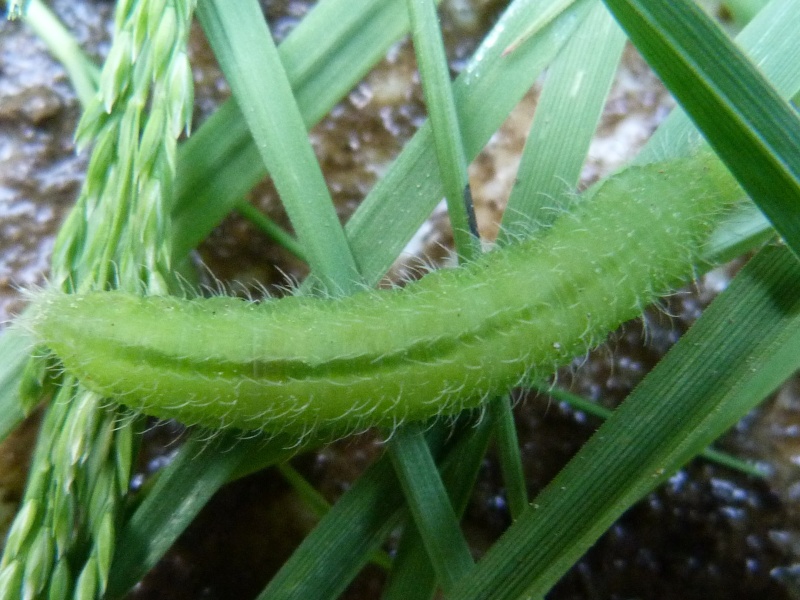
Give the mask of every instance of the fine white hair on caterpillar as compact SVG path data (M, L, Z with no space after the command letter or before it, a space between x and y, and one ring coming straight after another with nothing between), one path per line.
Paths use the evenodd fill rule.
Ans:
M709 236L720 216L744 195L733 179L710 152L686 159L626 169L600 186L590 199L560 218L542 237L510 245L462 267L434 272L400 290L366 290L345 298L292 297L255 303L228 297L192 299L107 292L72 295L40 293L25 317L25 325L61 360L65 369L89 388L145 413L212 428L339 434L373 425L389 426L477 407L491 394L505 392L534 371L544 375L602 341L610 329L641 313L642 307L688 280L693 274Z

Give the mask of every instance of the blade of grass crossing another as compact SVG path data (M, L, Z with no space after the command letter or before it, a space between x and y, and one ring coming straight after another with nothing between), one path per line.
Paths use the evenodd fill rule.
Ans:
M597 3L549 67L520 163L516 184L512 190L503 218L499 242L506 243L518 236L531 236L540 228L552 223L563 208L575 195L583 164L602 112L626 39L624 34L601 3Z
M767 247L756 256L661 362L536 499L529 510L507 531L452 595L461 599L542 597L624 511L700 451L785 380L800 364L800 265L785 247Z
M183 445L168 469L161 472L158 480L121 531L109 578L109 597L121 596L150 570L183 531L187 525L220 487L229 480L230 474L250 455L259 454L265 462L268 455L274 463L283 460L294 454L285 438L276 438L268 442L263 439L240 440L237 433L217 436L212 440L193 439Z
M404 3L393 0L359 0L356 10L352 0L321 0L280 45L279 52L305 123L309 127L316 123L365 76L371 67L383 58L387 49L408 30L408 14ZM174 212L175 256L181 258L205 238L233 207L266 173L239 107L232 98L200 127L181 149Z
M499 242L504 244L519 235L534 235L538 227L551 223L576 192L581 169L614 76L626 38L602 4L597 2L549 68L546 81L541 94L519 166L517 182L512 191L503 219ZM495 399L490 405L497 428L496 442L510 511L514 520L522 513L528 502L515 425L508 398Z
M321 600L338 598L364 565L406 514L399 485L389 457L385 455L370 467L334 505L313 531L309 534L261 594L258 600L271 600L275 598L305 600L310 597ZM463 484L470 490L475 479L467 476L468 461L461 461L464 454L476 455L471 450L481 450L476 445L488 432L482 424L475 426L482 431L475 434L472 420L466 417L464 425L456 424L455 429L431 428L425 436L432 455L440 461L442 478L455 493L453 499L466 492L454 483ZM459 502L455 502L458 509L464 510Z
M400 522L403 515L403 498L392 465L385 455L374 464L343 494L300 545L259 596L259 600L271 600L275 598L305 600L309 598L336 599L379 548L386 537ZM436 456L444 445L443 436L439 435L429 440L432 451Z
M517 0L511 4L475 53L465 69L453 84L453 92L467 160L474 158L520 99L569 38L585 16L591 2L585 0L561 1L556 4L548 4L532 0ZM426 123L411 140L387 173L376 185L348 222L345 228L363 277L369 283L375 283L383 276L442 196L443 190L431 137L430 124ZM502 50L529 28L533 23L536 32L511 54L503 57ZM385 223L392 223L391 233L387 236ZM560 10L557 17L552 16L553 6Z
M767 77L783 98L792 98L800 89L800 39L795 34L800 26L800 13L797 9L796 0L771 0L736 38L737 43ZM711 262L725 262L766 241L774 235L774 231L765 216L752 205L746 205L725 219L712 237L707 248L706 257ZM635 164L644 164L686 154L702 142L702 138L683 110L676 108L658 129L635 159Z
M650 0L604 0L637 47L700 129L708 141L795 254L800 255L800 154L800 123L795 112L716 24L691 0L654 1Z
M198 15L218 60L240 106L247 106L244 115L263 160L280 194L312 271L323 283L330 293L337 294L358 289L358 271L306 132L306 127L293 95L291 86L257 0L242 0L233 4L219 0L206 0L198 5Z
M382 595L383 600L429 600L436 591L436 577L418 530L410 521L406 526L394 556L394 564ZM449 453L450 458L444 461L445 467L442 471L442 480L447 490L456 515L460 517L464 514L488 446L494 426L491 416L484 416L472 429L467 431Z
M796 0L772 0L736 37L736 44L743 49L784 99L789 99L800 91L800 41L795 34L800 26L800 15ZM640 164L659 161L688 154L696 150L697 145L702 142L702 137L684 111L678 106L659 127L633 162Z
M466 542L460 530L456 516L425 440L417 424L408 424L396 431L390 442L389 455L411 512L441 586L446 594L450 593L456 584L474 565Z

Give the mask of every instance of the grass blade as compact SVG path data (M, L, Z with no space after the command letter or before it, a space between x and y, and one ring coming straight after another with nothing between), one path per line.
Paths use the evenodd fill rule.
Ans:
M565 402L575 409L605 420L611 417L614 411L597 403L561 389L544 384L533 386L536 391L559 402ZM708 460L735 470L750 476L763 478L767 475L756 466L726 453L715 450L711 448L707 448L698 455Z
M528 497L515 421L509 396L505 395L490 402L489 411L495 424L495 441L505 489L505 494L512 520L516 520L522 513L528 505Z
M431 128L439 172L442 182L457 253L460 261L475 259L481 251L467 175L467 164L451 86L449 70L435 6L431 0L407 0L415 52ZM415 530L420 533L434 571L444 590L448 591L473 565L467 544L460 530L459 523L425 440L416 424L406 424L393 433L389 446L389 453L415 523Z
M303 20L279 47L279 53L305 123L309 127L318 122L384 55L387 49L408 30L408 16L405 4L392 0L323 0ZM199 243L232 210L235 205L266 173L240 110L233 99L225 103L181 148L173 220L175 257L181 258Z
M263 233L302 261L307 262L303 249L294 237L273 221L251 204L245 201L241 201L237 203L235 211L247 219Z
M505 243L521 235L529 236L553 221L563 206L575 195L582 167L610 88L626 38L604 7L599 2L593 8L572 38L550 67L537 107L518 170L518 183L513 188L502 223L500 242Z
M323 600L337 598L378 548L394 527L399 524L404 514L403 496L388 456L384 456L369 468L337 502L301 544L259 597L260 600L271 600L275 598L304 600L308 598ZM462 465L461 456L483 439L484 444L488 430L477 427L482 432L475 436L469 418L467 424L455 433L439 428L432 429L426 436L428 445L434 458L444 454L441 464L442 479L449 484L455 481L466 486L467 490L453 486L456 496L464 497L474 481L464 469L469 467L468 461ZM462 512L463 506L456 501L457 508ZM444 440L449 436L447 447Z
M647 0L605 0L606 4L628 33L631 39L701 130L708 141L794 252L800 256L800 156L800 124L794 111L716 24L712 22L692 0L651 1Z
M280 194L313 273L322 281L329 292L338 293L357 288L358 272L340 224L323 176L306 133L306 127L293 95L290 82L285 72L258 2L244 0L233 5L221 0L206 0L198 5L198 15L238 103L249 107L244 115L263 160Z
M800 63L797 59L800 48L795 32L800 25L800 13L795 0L772 0L736 38L736 42L748 55L770 81L784 99L792 98L800 89ZM658 161L689 154L701 141L701 136L685 112L677 107L657 130L634 161L639 164Z
M259 597L263 600L275 598L304 600L308 598L337 598L379 547L392 529L399 523L402 516L403 498L390 461L384 457L371 466L333 506L312 532L305 539ZM441 449L442 441L441 437L431 443L434 453Z
M540 73L550 62L583 19L592 3L584 0L566 1L550 4L526 0L518 0L510 6L476 52L473 59L452 86L463 137L465 153L468 160L474 158ZM346 231L363 276L368 283L375 283L389 268L409 240L428 216L444 193L431 138L430 124L426 124L414 136L390 170L377 184L346 225ZM512 54L504 55L502 51L528 31L529 36ZM392 223L391 232L387 235L386 223ZM554 21L552 12L556 9L560 10Z
M417 529L420 534L439 582L446 594L450 593L459 579L469 571L473 563L467 544L460 530L456 516L427 445L417 424L408 424L396 431L390 443L389 454Z
M407 0L416 57L431 127L435 149L457 253L462 260L474 259L480 252L480 246L476 238L478 234L467 175L467 164L456 109L443 42L434 3L430 0Z
M383 595L384 600L429 600L436 591L436 577L418 530L409 522L398 545L390 578L385 587ZM442 479L456 514L460 517L465 511L494 428L492 417L485 417L467 432L450 452L450 456L458 458L448 462L443 470Z
M503 219L499 242L505 243L518 236L535 234L537 228L552 222L559 211L574 195L588 148L601 114L626 38L603 6L598 3L592 9L570 40L549 67L546 83L540 97L519 167L517 182L512 191ZM528 502L514 421L508 398L494 400L490 406L497 428L496 442L510 511L514 520L522 513Z
M257 454L264 464L275 463L285 459L295 453L296 449L287 449L287 441L281 437L267 442L262 438L242 440L234 433L227 435L220 435L211 440L194 439L184 444L169 467L161 472L157 481L121 531L109 579L109 595L114 596L123 594L146 574L156 563L218 489L229 480L231 473L251 456Z

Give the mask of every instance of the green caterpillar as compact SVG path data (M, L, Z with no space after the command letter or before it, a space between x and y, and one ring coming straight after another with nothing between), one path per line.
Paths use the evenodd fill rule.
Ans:
M607 332L641 312L643 307L690 277L712 228L726 208L743 196L735 181L711 154L661 164L629 168L602 185L591 199L565 215L540 238L488 253L483 259L457 269L437 271L398 291L365 291L343 299L294 297L256 303L225 297L189 300L172 297L141 297L115 292L68 295L46 293L36 300L27 323L39 340L56 354L66 369L91 389L145 413L215 428L342 432L370 425L390 425L478 406L488 395L505 391L536 371L543 375L601 341Z

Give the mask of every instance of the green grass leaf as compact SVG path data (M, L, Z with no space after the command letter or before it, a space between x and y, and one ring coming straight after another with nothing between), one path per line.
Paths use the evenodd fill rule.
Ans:
M290 449L286 439L278 437L270 441L259 439L241 440L238 433L219 435L213 439L194 439L184 444L171 464L160 473L155 484L122 529L117 542L117 548L109 577L109 596L121 595L143 577L156 563L218 489L229 480L231 474L252 455L258 455L263 464L280 462L295 453L296 449Z
M361 0L356 11L351 0L322 0L303 20L278 48L280 58L292 86L297 104L307 127L314 125L385 55L386 50L408 30L408 17L405 5L394 0ZM211 230L229 213L240 199L265 175L266 171L238 106L232 98L203 124L181 148L173 214L174 252L176 258L182 258L208 235Z
M655 2L647 0L605 0L606 4L625 29L631 39L701 130L710 144L791 248L800 256L800 155L800 123L794 111L750 61L692 0L673 0L669 2Z
M417 424L407 424L395 432L389 443L389 454L408 505L439 582L446 594L450 593L458 580L469 571L473 563L467 544L460 530L457 519L426 442Z
M450 80L449 69L434 3L430 0L407 0L415 51L439 168L457 253L462 260L474 259L480 252L480 246L476 238L478 234L467 175L467 163Z
M436 575L418 530L409 520L398 544L393 563L393 567L383 593L384 600L429 600L436 591ZM450 453L441 477L455 512L459 517L464 514L495 426L492 416L488 415L484 417L462 436Z
M337 294L358 289L358 272L321 171L306 133L306 127L294 97L291 86L257 0L243 0L233 5L222 0L207 0L198 4L198 16L239 106L247 106L244 116L263 161L271 175L309 262L312 273L322 281L329 293Z
M549 68L521 159L516 184L512 190L503 219L499 242L506 243L516 237L534 235L537 230L552 223L560 212L576 193L582 167L610 88L626 38L604 7L598 2Z

